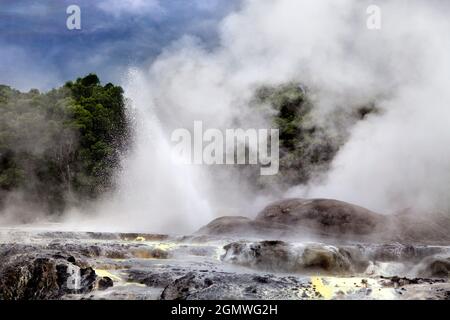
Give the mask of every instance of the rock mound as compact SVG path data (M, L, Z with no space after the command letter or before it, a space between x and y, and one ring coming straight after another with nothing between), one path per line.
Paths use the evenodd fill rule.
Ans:
M283 224L252 220L246 217L238 216L223 216L215 219L205 226L200 229L195 233L198 235L219 235L240 236L244 235L249 236L256 235L254 236L263 235L280 236L284 234L288 234L290 227Z
M411 243L430 243L446 245L450 244L450 217L448 213L434 212L424 212L410 209L406 209L392 215L388 216L389 222L386 226L389 234L393 240Z
M268 237L282 239L317 237L324 237L358 239L370 236L375 233L379 232L386 219L383 215L378 214L362 207L336 200L324 199L287 199L272 203L262 210L254 220L244 217L236 217L228 216L217 218L196 232L196 235L225 236L244 236L248 238L252 236L261 238Z
M437 255L425 258L420 265L421 267L419 271L419 275L423 277L434 278L449 278L450 274L450 255Z
M292 226L309 228L321 234L344 235L367 235L376 232L378 228L385 220L383 216L362 207L341 201L329 199L288 199L275 202L269 205L258 214L254 221L270 223L275 223Z

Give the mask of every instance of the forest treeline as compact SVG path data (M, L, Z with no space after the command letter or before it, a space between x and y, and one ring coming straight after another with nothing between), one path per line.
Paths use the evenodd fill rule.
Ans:
M0 85L0 207L16 202L31 204L48 213L60 213L69 205L76 204L87 199L93 199L114 186L114 175L120 164L120 155L127 148L129 137L129 127L125 111L125 103L122 87L111 84L101 85L99 78L94 73L70 82L59 88L42 93L35 89L25 93L4 85Z

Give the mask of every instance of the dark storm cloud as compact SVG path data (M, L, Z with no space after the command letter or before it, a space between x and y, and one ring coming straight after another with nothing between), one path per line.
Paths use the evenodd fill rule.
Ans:
M34 87L41 89L48 89L66 81L90 72L97 72L103 81L119 82L129 66L139 66L155 58L166 45L187 33L201 38L206 44L213 46L216 40L216 27L219 20L237 6L237 1L165 0L101 0L97 1L83 0L11 1L0 1L0 83L10 85L24 90ZM66 9L71 3L81 7L81 30L67 30L66 25Z

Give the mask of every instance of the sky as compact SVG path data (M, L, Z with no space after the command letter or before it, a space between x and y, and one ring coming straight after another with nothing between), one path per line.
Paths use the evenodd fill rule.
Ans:
M6 84L21 90L35 88L46 90L91 72L97 73L103 82L121 83L130 67L140 67L150 63L172 42L186 35L198 37L205 46L214 47L217 43L217 25L222 18L238 7L238 0L227 1L213 0L96 0L0 0L0 84ZM69 5L79 5L81 12L81 30L68 30L66 23L68 16L66 10Z

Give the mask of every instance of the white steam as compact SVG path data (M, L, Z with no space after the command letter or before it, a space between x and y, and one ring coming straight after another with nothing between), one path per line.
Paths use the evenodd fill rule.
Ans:
M192 128L193 120L203 120L205 127L221 128L232 127L237 118L243 126L259 128L269 126L264 117L251 112L247 105L255 89L262 84L279 84L297 80L310 88L317 108L317 119L326 124L331 111L338 107L351 108L373 100L385 112L380 115L371 116L352 129L350 138L340 151L325 179L307 186L294 186L285 196L327 197L348 201L385 213L408 207L430 210L449 208L450 158L450 37L449 5L443 1L376 1L382 11L382 30L368 30L366 26L366 8L370 3L358 0L326 1L246 0L238 11L225 18L220 25L220 45L213 49L205 48L197 39L185 37L172 45L146 70L133 71L126 90L137 112L139 122L136 150L127 160L121 181L121 190L106 209L112 222L124 226L163 232L189 232L219 215L229 214L254 215L256 210L269 201L283 195L275 193L270 195L254 192L243 178L220 169L200 167L177 167L170 163L170 131L175 128Z

